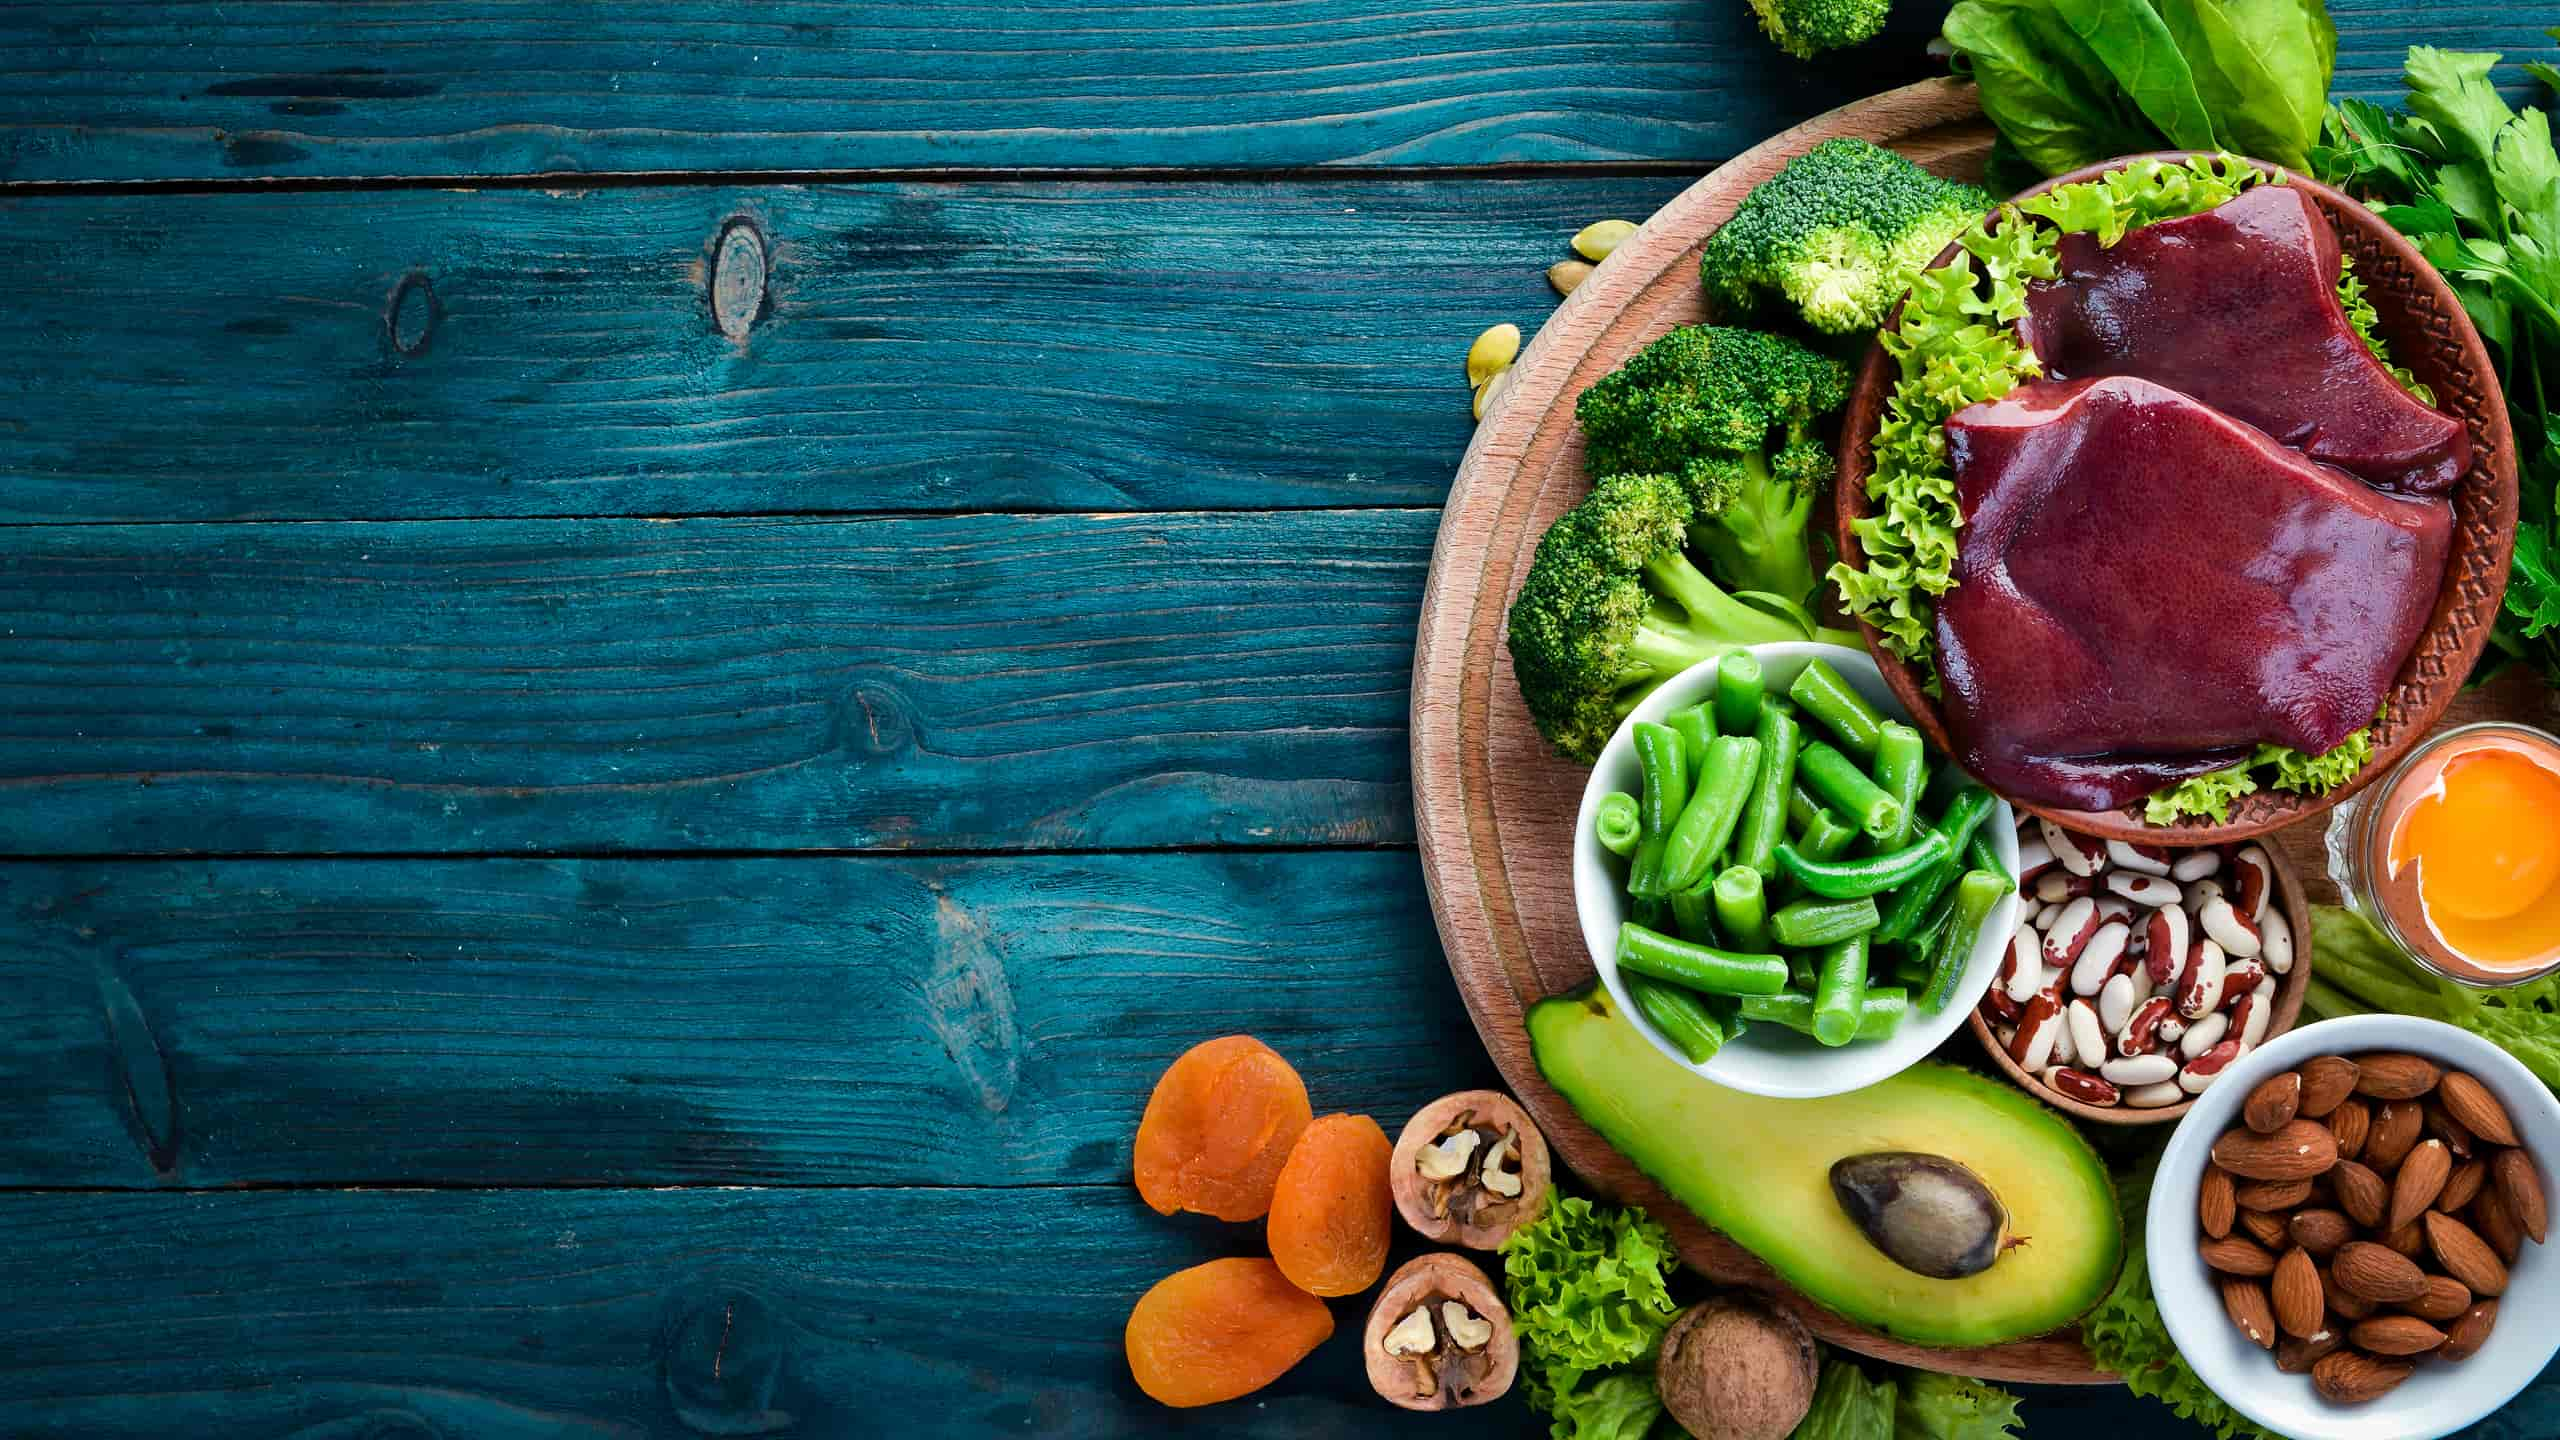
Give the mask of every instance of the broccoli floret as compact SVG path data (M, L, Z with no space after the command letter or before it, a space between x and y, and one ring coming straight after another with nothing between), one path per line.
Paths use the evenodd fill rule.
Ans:
M1795 606L1810 606L1818 581L1806 545L1815 492L1834 470L1831 453L1814 432L1821 419L1844 404L1850 377L1843 364L1784 337L1730 327L1688 326L1663 336L1583 394L1576 407L1593 475L1660 473L1678 479L1695 514L1690 538L1724 583L1737 590L1770 593Z
M1524 698L1539 729L1563 755L1593 760L1625 714L1658 684L1690 666L1741 646L1806 638L1802 625L1735 599L1697 567L1682 548L1694 513L1682 481L1663 474L1619 474L1606 478L1544 533L1510 614L1508 643Z
M1809 59L1821 51L1858 44L1875 36L1883 28L1889 12L1889 0L1750 0L1764 31L1782 50L1800 59Z
M1896 153L1859 139L1833 139L1811 149L1748 194L1732 218L1712 234L1702 255L1701 274L1707 291L1729 315L1748 315L1771 294L1783 295L1816 330L1840 335L1876 328L1919 271L1954 237L1993 205L1991 197L1974 187L1939 179Z

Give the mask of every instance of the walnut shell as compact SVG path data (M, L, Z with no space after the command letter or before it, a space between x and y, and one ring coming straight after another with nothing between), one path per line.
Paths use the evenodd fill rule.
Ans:
M1657 1387L1669 1415L1692 1435L1717 1440L1785 1440L1803 1420L1811 1405L1818 1369L1818 1351L1802 1320L1754 1294L1736 1293L1694 1305L1674 1322L1661 1344L1656 1367Z
M1461 1255L1444 1253L1419 1256L1390 1275L1370 1312L1363 1333L1364 1362L1374 1390L1391 1403L1410 1410L1429 1411L1466 1407L1490 1402L1509 1392L1516 1376L1520 1347L1507 1309L1485 1272ZM1430 1349L1418 1355L1391 1352L1390 1335L1420 1312L1430 1336ZM1453 1301L1465 1308L1466 1316L1490 1326L1490 1336L1479 1345L1463 1345L1448 1324L1442 1306Z
M1408 1224L1428 1239L1476 1250L1495 1251L1517 1229L1538 1217L1550 1193L1552 1164L1545 1139L1523 1109L1509 1097L1489 1089L1455 1092L1423 1107L1403 1129L1390 1160L1390 1180L1397 1208ZM1480 1139L1455 1178L1434 1180L1423 1173L1426 1152L1464 1129L1476 1131ZM1503 1166L1506 1175L1517 1174L1519 1194L1504 1196L1485 1186L1483 1164L1500 1150L1506 1137L1517 1164Z

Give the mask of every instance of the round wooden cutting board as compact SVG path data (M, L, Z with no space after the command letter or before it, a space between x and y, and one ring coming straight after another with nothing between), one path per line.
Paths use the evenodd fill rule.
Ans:
M1795 1309L1824 1340L1895 1363L2021 1383L2103 1384L2116 1378L2095 1368L2073 1331L1984 1350L1927 1349L1856 1327L1793 1293L1760 1261L1691 1215L1584 1124L1536 1070L1522 1022L1528 1005L1593 978L1570 895L1571 829L1586 771L1551 754L1522 705L1502 638L1507 609L1543 530L1588 488L1570 399L1671 327L1706 319L1696 268L1702 244L1751 188L1821 140L1851 135L1891 146L1945 176L1978 180L1993 138L1969 85L1936 80L1882 94L1786 131L1707 176L1657 213L1564 302L1520 356L1510 388L1478 428L1447 502L1423 604L1412 695L1412 757L1420 848L1440 934L1458 986L1489 1052L1563 1160L1589 1184L1666 1222L1687 1262L1716 1282L1761 1288ZM2457 699L2441 726L2495 717L2552 726L2560 701L2520 668ZM2296 861L2314 903L2336 903L2326 872L2320 821L2270 836Z
M1690 1215L1584 1124L1536 1071L1522 1023L1527 1005L1592 978L1569 888L1571 827L1586 771L1551 754L1521 703L1502 638L1505 613L1540 535L1588 487L1570 398L1671 327L1706 319L1696 270L1701 246L1751 188L1821 140L1850 135L1889 145L1944 175L1977 180L1993 139L1969 85L1937 80L1882 94L1788 130L1713 172L1654 215L1563 303L1518 359L1510 387L1476 432L1446 506L1424 600L1412 698L1413 763L1420 846L1441 936L1460 991L1491 1054L1564 1161L1590 1184L1665 1221L1689 1264L1717 1282L1755 1286L1786 1300L1825 1340L1896 1363L2029 1383L2106 1383L2072 1333L1985 1350L1926 1350L1851 1325L1789 1292L1761 1262Z

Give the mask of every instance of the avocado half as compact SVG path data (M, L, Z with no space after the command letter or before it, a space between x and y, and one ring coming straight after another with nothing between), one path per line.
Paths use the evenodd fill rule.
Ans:
M1957 1067L1927 1062L1861 1091L1815 1100L1773 1100L1716 1087L1664 1057L1593 988L1533 1005L1526 1022L1540 1071L1588 1124L1697 1215L1765 1261L1798 1292L1851 1321L1910 1343L1946 1347L1985 1346L2040 1335L2071 1323L2106 1296L2124 1260L2124 1236L2111 1181L2099 1157L2068 1123L2019 1090ZM1828 1176L1834 1161L1881 1150L1941 1154L1971 1169L2006 1207L2015 1244L1985 1271L1955 1281L1931 1279L1903 1268L1874 1247L1836 1202Z

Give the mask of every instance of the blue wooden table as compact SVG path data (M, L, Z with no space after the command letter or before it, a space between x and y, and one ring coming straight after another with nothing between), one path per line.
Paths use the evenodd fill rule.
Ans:
M1154 1074L1200 1037L1250 1029L1297 1062L1320 1107L1400 1118L1440 1091L1493 1079L1442 968L1413 851L1403 722L1411 640L1438 504L1469 431L1458 354L1485 324L1544 317L1544 269L1588 220L1645 214L1719 159L1793 121L1924 72L1936 9L1908 0L1885 41L1812 67L1775 56L1735 0L1609 0L1443 7L1362 0L626 3L51 2L0 11L0 856L0 1434L405 1440L612 1435L1383 1435L1449 1429L1377 1405L1345 1340L1252 1402L1176 1418L1137 1396L1119 1356L1128 1304L1163 1272L1259 1243L1252 1231L1153 1217L1127 1185L1128 1139ZM2408 43L2545 50L2534 6L2339 0L2341 89L2387 98ZM2039 1434L2181 1434L2119 1394L2038 1395ZM1540 1434L1515 1402L1469 1434Z

